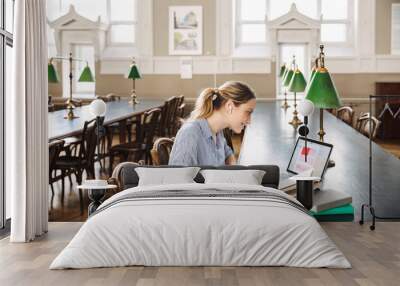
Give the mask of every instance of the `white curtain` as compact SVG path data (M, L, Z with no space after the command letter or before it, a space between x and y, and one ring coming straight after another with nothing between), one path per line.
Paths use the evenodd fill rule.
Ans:
M46 23L46 0L20 0L15 2L14 39L13 58L14 62L13 81L13 91L12 96L6 99L7 110L6 115L6 163L8 167L6 175L6 187L11 189L11 233L10 242L26 242L30 241L46 232L48 228L48 153L47 100L48 95L47 78L47 46Z

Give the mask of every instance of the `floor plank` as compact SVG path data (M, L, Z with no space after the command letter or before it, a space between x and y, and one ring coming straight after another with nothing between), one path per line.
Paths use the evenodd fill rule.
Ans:
M400 270L400 222L378 222L376 231L370 231L367 225L361 226L355 223L322 223L323 228L342 251L352 264L353 269L315 269L280 267L128 267L74 270L48 270L50 263L67 244L82 225L80 222L54 222L49 224L49 232L31 243L26 244L10 243L8 237L0 241L0 285L131 285L142 286L216 285L237 285L241 286L286 285L379 285L389 286L398 284L398 274Z

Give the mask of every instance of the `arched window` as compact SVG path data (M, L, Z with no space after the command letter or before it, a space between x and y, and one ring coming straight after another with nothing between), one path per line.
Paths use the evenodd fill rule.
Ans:
M74 6L76 11L82 16L96 22L98 16L100 16L103 22L110 24L108 35L107 44L110 46L135 46L136 40L137 12L137 0L59 0L57 1L53 0L51 1L47 1L47 18L51 21L67 13L71 4ZM50 44L54 43L54 38L50 30L48 39Z
M352 39L353 20L354 1L352 0L254 0L250 1L240 0L236 0L234 12L236 21L235 30L235 46L265 44L266 42L266 15L270 21L285 14L290 10L291 3L295 3L299 11L307 16L315 19L319 19L321 14L323 16L321 27L321 42L340 45L345 45L350 43Z

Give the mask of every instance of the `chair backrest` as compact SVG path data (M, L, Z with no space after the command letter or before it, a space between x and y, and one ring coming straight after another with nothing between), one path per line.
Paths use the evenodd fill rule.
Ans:
M59 156L59 155L63 148L65 142L62 140L54 140L56 141L51 141L49 144L49 171L53 170L56 161Z
M177 107L178 97L174 96L173 96L166 101L167 105L166 116L166 124L167 134L173 127L173 126L175 119L176 111Z
M155 108L148 111L144 112L141 120L140 129L140 133L138 137L139 142L141 142L146 145L146 149L150 150L152 148L154 139L155 137L157 126L159 125L159 121L161 113L161 109L159 108Z
M159 138L154 142L152 150L151 149L151 154L153 165L159 166L160 165L168 165L170 153L171 152L174 141L174 139L165 137L161 137L163 138Z
M85 121L82 134L82 142L79 148L79 155L78 155L81 160L85 160L90 164L94 163L95 152L97 145L97 134L96 130L97 126L97 119L93 119L89 121ZM104 117L100 117L99 124L102 125L104 121Z
M108 100L109 101L115 101L119 100L117 101L121 100L121 97L113 93L110 93L105 96Z
M165 101L163 106L161 108L160 123L157 128L157 135L161 137L162 137L166 136L167 130L168 118L169 100Z
M357 131L361 132L362 124L364 121L361 119L367 118L371 115L370 114L365 112L360 112L359 116L356 121L355 128Z
M354 111L351 107L347 106L344 106L336 110L336 116L347 124L351 126L353 125Z
M381 123L378 119L373 116L365 116L363 117L358 119L359 123L359 132L366 136L372 138L370 139L375 139Z

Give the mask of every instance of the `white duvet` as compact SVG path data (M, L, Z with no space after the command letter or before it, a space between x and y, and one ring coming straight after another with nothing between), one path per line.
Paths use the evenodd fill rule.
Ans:
M99 209L104 209L89 218L72 240L51 264L50 269L108 267L135 265L158 266L278 266L351 268L350 264L313 217L288 204L254 198L240 198L230 197L222 198L206 197L158 198L122 201L115 203L120 198L136 192L179 190L204 191L211 188L221 191L226 190L260 190L283 197L290 197L278 190L259 186L223 184L182 184L174 185L139 187L126 190L115 195L103 203Z

